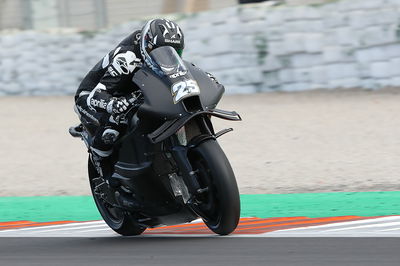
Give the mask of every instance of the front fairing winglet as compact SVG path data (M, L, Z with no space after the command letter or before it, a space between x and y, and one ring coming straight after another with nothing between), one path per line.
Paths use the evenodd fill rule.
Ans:
M234 111L228 111L217 109L207 109L209 110L200 111L186 116L171 120L166 121L165 123L161 125L158 129L151 133L147 135L149 139L152 143L157 143L162 141L166 139L175 133L183 126L189 121L195 117L203 114L208 115L214 116L223 119L233 121L240 121L242 120L239 114Z

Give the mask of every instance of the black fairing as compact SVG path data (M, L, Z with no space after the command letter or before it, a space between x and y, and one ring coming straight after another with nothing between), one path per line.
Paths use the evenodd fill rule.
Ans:
M207 74L199 68L188 62L184 62L188 72L186 75L178 77L174 79L167 77L162 78L149 69L143 68L136 73L133 78L133 82L139 87L141 88L145 101L138 111L138 118L153 119L161 121L169 120L188 115L192 111L196 111L215 108L224 93L224 87L217 84L209 78ZM191 96L188 98L182 100L175 104L174 103L171 87L174 82L190 78L196 81L200 89L200 96ZM197 105L195 109L189 108L190 103Z
M221 98L225 90L224 86L217 84L212 80L209 77L204 71L197 67L193 64L188 62L184 62L186 66L191 73L198 84L200 88L200 98L204 108L210 109L214 109L217 105Z

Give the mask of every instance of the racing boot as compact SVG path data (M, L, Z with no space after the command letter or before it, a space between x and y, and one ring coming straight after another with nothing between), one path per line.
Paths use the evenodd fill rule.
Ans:
M111 157L112 150L106 151L102 151L92 147L90 149L90 154L91 160L95 167L99 175L104 179L106 183L113 187L118 186L116 182L111 179L112 171L113 167L112 166L112 161L110 155Z
M101 134L100 131L101 136L99 135L95 137L92 147L90 148L92 156L92 161L96 168L98 172L105 180L108 183L112 186L117 185L115 180L112 180L111 176L113 171L111 156L113 151L113 146L117 139L118 139L119 133L118 131L110 127L106 127ZM99 140L99 136L101 139Z

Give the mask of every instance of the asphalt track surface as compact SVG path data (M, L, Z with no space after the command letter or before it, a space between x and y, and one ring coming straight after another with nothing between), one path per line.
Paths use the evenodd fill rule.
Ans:
M303 217L263 219L253 218L242 218L236 233L222 237L213 234L199 221L191 224L162 227L150 230L147 234L135 237L122 237L116 234L101 221L72 223L66 222L57 225L31 224L21 221L19 225L8 225L0 231L0 266L20 266L25 265L52 266L87 265L227 265L275 265L279 266L292 265L308 266L317 265L340 265L351 266L400 265L400 216L388 216L384 217L331 217L329 221L323 222ZM290 220L294 223L290 227L286 226ZM258 229L252 232L249 228ZM259 230L260 225L264 230Z
M362 266L383 265L400 265L400 255L399 250L400 238L238 238L216 237L191 237L127 238L117 237L114 238L0 238L0 265L11 266L31 265L40 266L101 265L186 265L250 265L274 265L278 266L295 265L299 266L324 265L343 265L347 266L358 265Z

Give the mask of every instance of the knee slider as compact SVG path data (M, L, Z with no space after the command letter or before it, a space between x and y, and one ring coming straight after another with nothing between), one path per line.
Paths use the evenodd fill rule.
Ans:
M111 129L109 128L104 131L102 135L102 139L105 144L114 144L116 141L120 133L116 130L115 129Z

